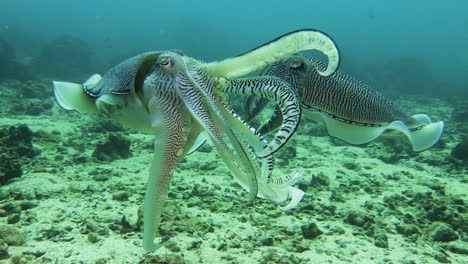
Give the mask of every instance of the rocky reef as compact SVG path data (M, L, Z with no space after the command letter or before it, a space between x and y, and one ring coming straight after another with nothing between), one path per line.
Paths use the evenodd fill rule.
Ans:
M0 130L0 185L4 185L8 183L9 180L22 176L22 164L35 156L39 153L32 145L32 132L28 126L24 125L17 126L12 126Z
M107 137L105 142L99 143L96 146L93 155L97 160L110 162L116 159L123 159L127 158L131 156L130 145L130 140L126 137L119 133L110 133Z

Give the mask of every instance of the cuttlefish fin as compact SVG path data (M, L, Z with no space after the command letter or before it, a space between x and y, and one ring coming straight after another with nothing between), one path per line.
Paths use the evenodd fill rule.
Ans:
M66 110L76 110L81 113L98 113L98 110L95 104L95 98L85 93L83 86L84 85L69 82L53 81L54 91L54 95L57 102L60 106ZM84 84L85 85L89 85L97 83L101 79L101 75L95 74L88 79Z
M180 105L171 101L164 97L154 96L150 101L148 105L151 120L155 135L154 146L154 153L146 188L144 203L143 232L143 248L147 251L153 251L161 246L154 242L161 220L161 216L164 203L167 198L167 193L172 176L180 159L183 157L184 147L186 143L187 137L184 131L184 123L180 111Z
M288 33L279 37L274 40L241 55L218 62L209 63L205 65L206 69L215 76L229 78L240 77L259 70L278 60L301 51L308 50L318 50L328 57L328 68L324 71L318 71L322 76L328 76L335 72L339 65L339 52L337 47L333 40L323 32L311 29L303 29Z
M316 118L318 117L323 120L330 135L354 145L358 145L367 143L375 139L388 130L394 130L403 133L409 140L412 146L413 150L419 152L427 149L433 146L440 138L444 128L444 121L432 122L428 116L424 114L414 115L413 118L419 121L421 125L414 128L409 128L404 122L397 120L390 123L377 126L372 126L367 124L357 123L351 123L336 119L323 113L304 111L312 115L312 117Z

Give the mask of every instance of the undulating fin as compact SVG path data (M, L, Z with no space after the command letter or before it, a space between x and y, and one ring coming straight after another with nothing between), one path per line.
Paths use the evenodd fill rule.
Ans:
M348 120L336 119L329 115L315 111L316 112L303 111L307 114L316 119L321 119L325 124L330 135L354 145L358 145L367 143L375 139L388 130L395 130L403 133L406 135L410 142L414 151L422 151L427 149L434 145L439 140L444 128L444 122L442 121L432 123L431 119L426 115L421 114L412 116L422 124L414 128L408 128L404 122L397 120L387 124L369 124L346 121Z
M261 69L276 61L298 52L306 50L318 50L328 57L328 65L326 70L318 72L324 76L328 76L335 72L339 65L339 52L337 47L333 40L324 33L316 30L308 29L304 29L291 32L281 36L261 46L241 55L218 62L206 64L206 69L214 76L229 78L241 77Z
M86 94L83 88L83 85L74 83L67 82L53 81L55 99L60 106L66 110L76 110L81 113L98 113L95 103L95 98L92 97Z

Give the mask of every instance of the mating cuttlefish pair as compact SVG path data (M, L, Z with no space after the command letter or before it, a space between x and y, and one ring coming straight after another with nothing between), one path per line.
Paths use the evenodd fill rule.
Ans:
M336 71L339 64L339 52L332 39L325 34L315 30L299 30L284 35L244 54L218 62L205 63L186 56L181 51L160 51L144 53L126 60L110 70L102 77L96 73L83 84L54 81L54 92L58 104L66 110L76 110L82 113L97 113L111 118L130 128L154 135L154 154L147 184L144 205L143 248L149 252L160 247L155 241L171 178L179 161L187 154L193 153L206 139L212 144L237 181L248 192L249 200L258 197L280 203L288 203L279 209L288 210L296 207L305 193L291 186L302 177L297 173L293 175L273 175L273 154L285 144L297 128L301 117L301 107L323 118L331 135L356 144L371 140L387 129L399 130L406 134L412 143L418 141L416 150L429 147L437 141L442 131L443 122L433 123L424 115L410 117L393 104L375 92L353 85L353 80ZM228 99L229 94L252 96L252 106L246 107L249 119L254 118L268 101L277 107L277 115L265 125L267 132L277 131L269 142L234 112ZM295 54L305 50L318 50L328 58L328 64L315 64ZM262 70L265 75L245 78L241 77ZM317 80L323 89L314 89ZM328 79L332 84L331 90L327 92ZM365 140L356 140L362 136L366 136ZM355 113L362 109L366 113Z

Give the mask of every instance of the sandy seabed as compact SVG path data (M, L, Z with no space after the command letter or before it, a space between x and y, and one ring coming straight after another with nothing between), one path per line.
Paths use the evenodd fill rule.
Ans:
M286 147L279 152L274 173L279 175L298 171L305 177L298 185L307 195L295 210L281 212L274 203L259 199L252 203L247 201L247 193L237 185L215 151L208 145L186 158L180 163L174 176L160 231L163 247L147 255L141 247L141 227L139 222L138 211L142 204L148 168L152 157L152 136L144 135L132 130L114 132L131 140L131 157L107 162L96 161L92 154L98 142L105 141L108 133L97 118L63 110L56 105L38 114L28 115L10 110L13 104L29 104L21 109L43 104L35 99L19 100L4 83L0 127L26 124L33 132L33 145L40 153L23 165L23 175L1 187L0 206L3 210L0 225L15 229L22 236L20 245L9 245L7 249L10 257L0 263L87 263L91 264L180 263L433 263L467 263L467 227L466 202L468 189L466 167L455 165L449 153L462 136L450 121L452 106L446 101L433 98L406 98L397 102L413 113L427 113L435 120L447 120L448 125L441 143L422 153L413 153L406 138L399 135L388 135L364 146L352 146L327 136L322 126L307 119L302 120L300 128ZM52 97L42 100L52 102Z

